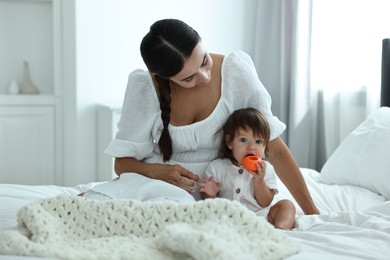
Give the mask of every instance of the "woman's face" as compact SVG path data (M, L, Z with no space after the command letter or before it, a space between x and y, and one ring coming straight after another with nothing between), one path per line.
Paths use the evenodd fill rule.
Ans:
M239 128L233 140L226 139L227 144L229 149L231 149L236 160L241 164L243 158L248 155L254 155L263 158L265 155L265 139L254 135L254 134L251 128L245 129Z
M213 62L211 57L204 47L200 41L194 49L191 55L185 63L183 69L179 73L174 76L170 78L171 81L184 88L191 88L195 86L202 85L209 83L211 79L211 70Z

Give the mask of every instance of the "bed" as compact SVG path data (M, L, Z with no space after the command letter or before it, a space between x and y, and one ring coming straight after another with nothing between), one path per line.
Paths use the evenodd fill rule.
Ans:
M142 202L131 200L109 201L99 202L85 199L76 195L93 187L97 182L71 187L48 185L30 185L0 184L0 259L229 259L233 258L246 259L390 259L390 99L390 82L388 76L390 56L390 39L384 39L383 44L383 57L382 80L382 107L370 114L367 119L349 134L327 161L320 172L306 168L301 169L313 199L320 211L320 215L304 215L284 185L279 180L279 192L275 199L290 198L298 208L295 227L290 231L275 230L272 226L237 203L220 199L178 203L169 201L163 202Z

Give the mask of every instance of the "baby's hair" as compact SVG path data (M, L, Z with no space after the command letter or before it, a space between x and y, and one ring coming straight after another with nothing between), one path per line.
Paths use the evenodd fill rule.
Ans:
M255 135L264 139L265 143L265 155L268 156L268 145L270 137L270 128L267 120L261 112L254 108L245 108L236 110L230 115L224 125L215 133L214 138L216 138L221 135L222 135L219 153L218 156L220 158L229 158L233 164L239 165L235 158L232 151L228 146L228 142L233 140L240 129L251 129Z
M201 39L198 33L191 27L182 21L175 19L164 19L155 22L150 28L150 30L144 37L141 43L140 49L142 58L149 71L154 76L152 77L159 100L161 112L161 117L163 124L163 129L158 144L164 161L169 161L173 153L172 140L169 131L170 116L171 108L171 87L169 78L179 73L183 68L186 60L191 56L192 52Z

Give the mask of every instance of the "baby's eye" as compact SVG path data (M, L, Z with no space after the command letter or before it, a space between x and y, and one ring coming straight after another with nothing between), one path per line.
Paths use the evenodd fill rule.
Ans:
M255 141L257 145L258 143L258 145L262 143L262 140L256 140L257 141Z
M243 137L242 137L239 139L241 143L247 143L248 141L248 139Z

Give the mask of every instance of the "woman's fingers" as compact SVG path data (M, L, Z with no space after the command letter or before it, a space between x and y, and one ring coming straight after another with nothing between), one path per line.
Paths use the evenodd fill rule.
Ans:
M164 165L164 171L160 171L161 180L163 180L174 185L179 187L191 193L194 191L194 187L200 179L199 176L186 169L179 165Z
M187 177L180 176L177 180L178 183L182 185L192 187L196 185L197 181L192 180L187 178Z
M187 169L182 168L180 172L180 175L186 177L186 178L191 180L194 181L198 181L200 180L199 176L195 174L190 171L186 170Z

